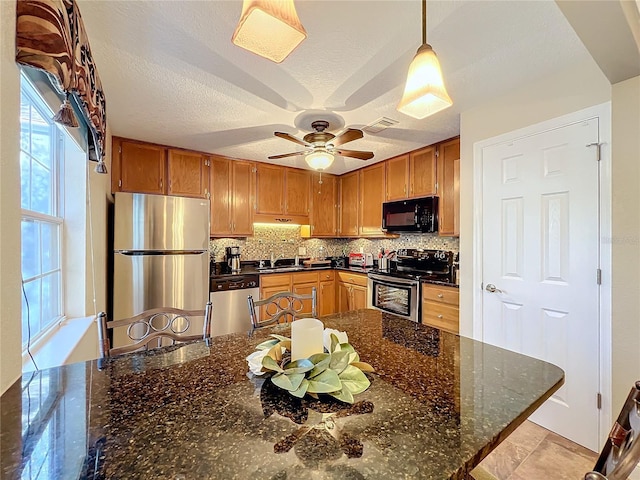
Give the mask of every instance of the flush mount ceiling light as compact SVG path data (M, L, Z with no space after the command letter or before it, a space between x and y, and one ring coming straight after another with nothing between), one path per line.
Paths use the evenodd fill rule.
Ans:
M241 18L232 37L232 42L236 45L275 62L280 63L308 36L298 17L293 0L244 0Z
M305 156L305 160L308 165L312 168L316 170L324 170L332 164L335 156L325 150L319 149Z
M402 113L418 119L422 119L448 107L453 103L446 90L439 62L436 55L431 46L427 43L426 28L426 0L422 0L422 43L409 67L407 79L403 96L397 108Z

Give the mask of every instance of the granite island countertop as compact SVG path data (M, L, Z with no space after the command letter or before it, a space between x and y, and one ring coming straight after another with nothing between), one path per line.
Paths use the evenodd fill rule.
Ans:
M257 331L252 335L238 334L215 337L208 343L198 342L100 361L78 363L25 375L0 397L0 477L5 478L71 479L78 478L177 479L460 479L563 384L564 372L551 364L373 310L360 310L322 318L326 326L345 331L361 358L375 367L369 390L356 396L353 407L333 401L298 400L273 386L269 379L248 378L245 357L272 332L288 335L288 325ZM330 412L332 429L326 420Z

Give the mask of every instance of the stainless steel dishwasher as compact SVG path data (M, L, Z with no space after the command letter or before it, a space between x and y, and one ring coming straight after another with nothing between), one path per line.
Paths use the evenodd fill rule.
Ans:
M210 282L210 299L213 305L212 318L212 336L241 332L247 332L251 330L251 323L249 315L247 298L250 294L256 299L260 299L259 274L227 274L212 276Z

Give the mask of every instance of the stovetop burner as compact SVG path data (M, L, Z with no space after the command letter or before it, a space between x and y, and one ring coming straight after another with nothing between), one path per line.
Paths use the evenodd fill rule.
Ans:
M451 251L418 249L400 249L397 253L397 257L396 261L390 261L390 270L374 270L374 273L382 275L419 281L425 280L430 281L440 281L450 283L452 282L452 267L455 254Z

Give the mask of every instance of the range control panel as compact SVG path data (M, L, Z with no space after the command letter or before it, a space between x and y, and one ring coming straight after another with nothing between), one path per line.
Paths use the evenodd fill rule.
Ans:
M235 275L225 275L218 278L212 278L210 282L210 291L214 292L245 289L255 288L259 287L259 275L255 274L239 274Z

